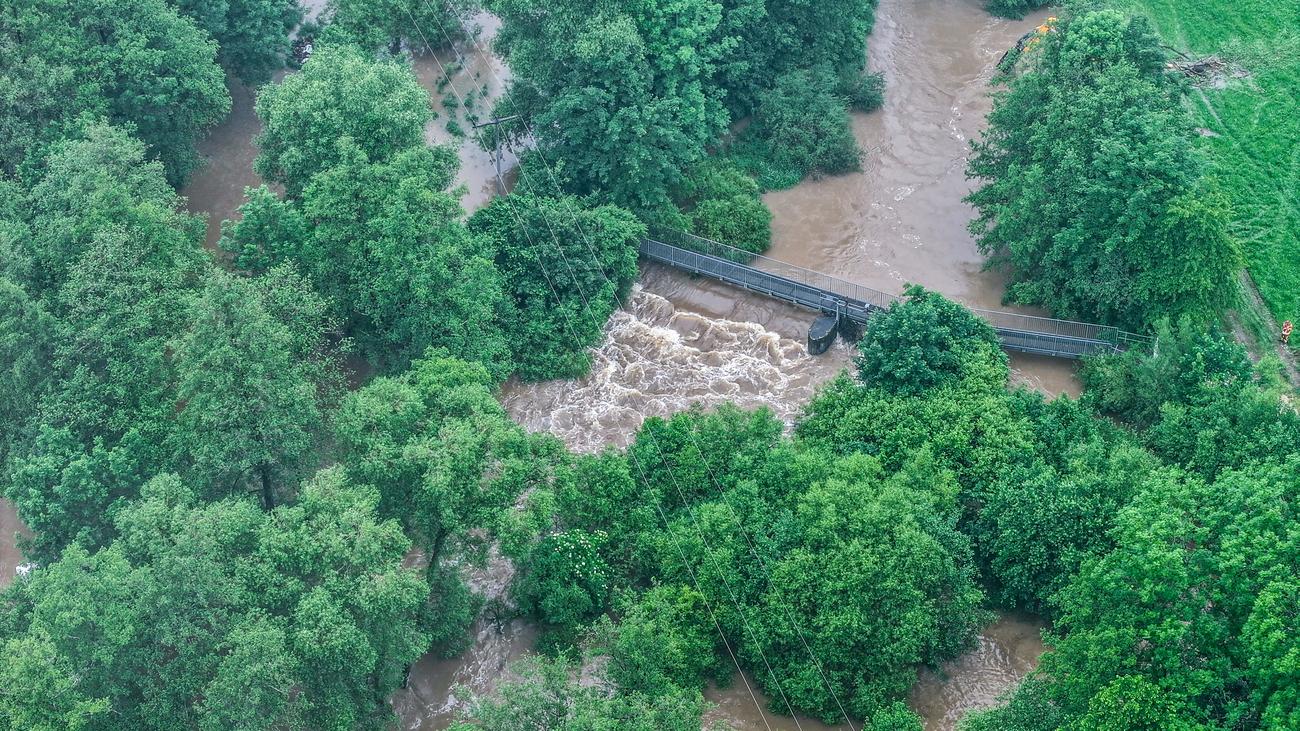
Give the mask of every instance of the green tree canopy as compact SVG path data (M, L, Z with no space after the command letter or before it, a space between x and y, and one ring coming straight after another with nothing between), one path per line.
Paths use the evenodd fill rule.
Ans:
M860 344L857 364L859 376L867 384L906 394L914 394L979 373L1007 375L1007 359L992 328L962 306L916 285L908 285L903 299L893 302L886 311L871 318Z
M260 84L270 80L272 73L284 67L290 49L289 34L302 20L303 12L298 0L168 0L177 6L181 13L191 18L217 42L217 60L227 69L242 81L252 84Z
M78 535L99 546L111 532L111 515L147 479L171 463L170 436L173 427L175 374L169 351L170 341L188 326L188 299L209 266L200 246L202 220L178 212L179 198L165 183L161 164L144 161L144 146L117 129L91 125L80 139L67 139L52 148L44 177L34 184L18 207L29 223L13 243L18 255L1 263L50 318L50 354L37 407L13 426L22 447L11 452L6 490L35 534L36 554L44 559Z
M131 128L164 163L170 182L181 182L200 162L193 143L205 130L225 118L231 103L220 67L216 63L217 45L189 19L178 14L165 0L5 0L0 5L0 66L6 70L0 81L0 165L11 174L30 151L36 155L28 164L36 170L44 147L78 128L83 118L100 118Z
M770 88L759 93L749 135L761 147L763 160L774 169L760 175L760 184L767 188L788 187L810 174L838 174L859 170L861 152L852 132L845 100L836 93L836 79L823 68L812 70L798 68L778 77Z
M721 8L710 0L675 0L668 9L639 2L500 0L492 8L504 21L497 43L515 75L502 108L521 115L536 135L537 152L523 162L540 191L550 187L552 170L566 191L580 195L596 193L640 213L668 208L670 190L682 180L682 171L704 157L706 148L716 140L728 122L720 90L711 82L714 64L730 46L713 38L721 19Z
M503 329L519 376L531 380L581 376L589 370L591 357L588 349L600 342L607 319L627 296L637 275L637 247L646 230L629 212L612 205L587 207L579 199L568 197L552 198L523 194L500 197L471 217L470 230L490 240L510 308L503 316Z
M313 176L342 162L343 154L339 141L346 137L374 164L385 163L400 152L423 145L424 125L432 119L430 101L408 65L395 60L377 59L349 44L331 44L317 49L300 73L290 75L280 83L264 87L259 94L255 110L264 127L256 142L260 151L253 167L264 180L283 184L291 197L300 195Z
M205 486L205 494L219 496L248 489L259 490L266 509L276 506L276 482L308 462L323 418L317 406L317 380L312 357L323 345L322 320L304 322L301 343L277 316L274 306L288 296L307 312L320 312L324 306L311 304L315 294L307 285L279 295L264 288L294 282L279 276L250 281L215 269L191 306L191 328L174 344L177 375L177 437L195 483Z
M1203 164L1194 146L1194 132L1175 80L1163 72L1157 40L1145 20L1112 10L1086 10L1059 23L1031 53L1027 72L1010 80L1008 90L998 95L985 134L975 145L967 174L984 182L969 198L980 214L970 227L992 264L1008 264L1012 275L1009 299L1044 306L1063 317L1108 322L1139 330L1163 316L1213 316L1236 299L1235 277L1242 264L1239 245L1228 233L1226 204L1203 174Z
M396 523L375 518L376 492L349 484L339 470L325 471L303 486L300 503L267 513L243 498L202 505L178 478L165 475L148 482L138 500L116 517L120 535L110 546L91 553L78 545L9 590L0 612L5 657L12 658L0 671L7 692L0 694L0 721L6 728L181 729L380 728L392 717L382 698L401 684L406 668L428 645L418 621L429 589L416 572L402 567L408 543Z
M370 160L362 149L346 138L338 144L338 162L315 177L302 195L301 206L311 233L291 258L339 308L343 323L368 358L385 367L399 368L433 347L445 348L455 356L485 364L499 379L510 373L509 348L501 331L500 316L506 309L502 276L493 263L494 252L490 241L465 229L456 193L446 191L455 176L457 161L453 152L445 148L410 147L382 161Z
M404 46L430 53L465 37L465 30L478 4L475 0L440 0L436 2L420 0L328 0L322 19L327 23L325 35L327 41L349 41L369 50L385 49L396 55Z
M869 717L903 697L915 680L915 665L953 657L965 648L985 619L969 540L957 531L957 489L951 475L922 459L889 477L875 459L856 455L823 468L823 475L782 502L779 497L788 487L767 484L768 474L743 483L723 497L700 505L676 519L657 547L665 580L691 582L693 576L718 613L724 634L737 648L737 654L770 694L786 698L793 708L832 722L845 716Z
M510 421L493 396L494 378L481 366L431 352L398 377L380 377L347 397L335 417L335 435L341 464L353 482L375 486L380 496L379 515L399 521L423 552L430 580L443 606L430 619L429 631L441 650L463 648L469 621L473 619L472 601L458 571L463 562L481 559L489 541L510 524L518 496L543 484L556 457L554 444L546 437L530 437Z
M509 420L494 396L494 379L480 364L467 363L433 351L399 376L377 378L345 399L334 421L342 465L353 480L379 488L381 514L401 521L416 541L427 551L430 564L435 564L446 555L482 543L475 530L496 528L502 512L510 509L533 469L533 440Z
M678 690L670 694L657 697L636 693L611 692L599 686L581 685L570 677L570 668L561 660L530 658L513 668L520 679L504 682L494 697L478 698L461 716L461 720L451 726L452 731L587 731L591 729L619 729L623 731L699 731L706 704L699 691Z

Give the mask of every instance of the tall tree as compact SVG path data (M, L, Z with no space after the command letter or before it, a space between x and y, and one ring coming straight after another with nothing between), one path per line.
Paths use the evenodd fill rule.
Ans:
M150 480L137 501L116 516L120 538L95 553L75 545L12 590L0 615L5 656L22 660L1 669L7 692L0 694L0 722L15 728L30 721L83 729L186 729L381 728L392 718L384 697L400 685L407 666L424 651L428 638L418 626L429 588L416 571L402 567L409 544L396 523L375 518L376 492L349 484L339 470L324 471L303 486L299 504L267 513L243 498L204 505L178 478L166 475Z
M581 376L591 366L589 348L599 342L606 320L628 295L637 274L637 247L646 230L630 213L611 204L592 208L571 197L551 198L522 194L498 198L471 218L470 230L487 236L495 250L495 264L504 281L505 292L513 308L502 320L519 376L532 380Z
M54 337L56 323L40 303L32 300L22 288L0 276L0 365L0 422L6 425L0 440L0 475L24 437L24 426L36 409L40 396L52 387L50 364L55 344Z
M302 19L303 12L298 0L172 0L183 14L191 18L218 43L217 58L224 67L245 83L258 84L268 81L273 72L283 67L289 52L289 33Z
M381 377L346 398L336 418L336 437L341 453L339 459L353 480L380 488L380 514L398 519L426 551L433 566L449 555L479 545L475 530L495 527L500 514L512 506L517 494L512 478L528 473L526 462L531 457L530 440L507 416L493 396L493 377L480 365L467 363L433 352L397 377Z
M583 195L595 193L638 212L662 210L670 204L668 191L681 182L683 170L704 157L706 148L718 138L728 121L720 90L712 81L714 64L729 48L713 38L721 19L721 8L710 0L675 0L668 9L637 2L502 0L492 6L504 23L497 42L515 77L502 108L521 115L537 136L538 158L535 167L525 166L537 179L525 182L539 193L551 186L549 168L568 192Z
M186 329L188 300L210 263L200 246L201 220L178 212L179 199L165 182L160 164L144 162L144 146L115 129L91 126L82 138L59 143L48 159L45 176L33 186L22 206L31 224L17 242L20 255L0 265L18 264L15 273L52 320L49 388L21 426L25 448L12 454L7 491L35 533L37 555L44 560L77 535L98 546L111 534L111 514L138 491L140 484L172 462L168 447L174 422L174 372L169 353L170 339Z
M509 351L497 320L505 305L501 275L494 266L490 242L466 229L456 195L446 190L454 178L457 162L454 153L445 148L412 147L379 162L367 159L364 152L346 138L338 144L339 161L314 179L302 196L302 209L312 233L293 259L339 307L344 322L366 356L382 366L398 368L423 355L429 347L440 347L463 359L484 363L499 379L510 373Z
M623 731L699 731L706 702L697 690L679 690L657 697L639 693L622 693L582 684L570 677L570 668L559 659L531 658L514 667L519 679L505 682L493 697L477 698L452 727L452 731L582 731L589 729L619 729Z
M377 487L380 497L379 514L399 521L423 551L429 577L446 604L433 618L429 631L440 650L461 648L473 611L467 602L450 600L469 596L456 567L463 561L481 558L487 540L505 525L519 495L544 480L555 449L547 438L531 438L510 421L493 395L494 378L479 364L466 363L432 351L399 376L378 378L345 399L334 421L340 461L352 481Z
M860 354L857 360L859 376L867 384L903 393L917 394L946 383L951 383L980 372L1005 373L1006 358L992 328L962 306L916 285L908 285L903 299L893 302L887 310L873 318L859 346Z
M754 111L760 95L775 86L778 78L793 71L814 69L838 79L852 78L860 74L866 61L866 43L875 19L876 0L832 0L820 2L801 0L720 0L724 10L722 27L724 36L735 38L736 50L719 62L720 81L728 91L728 103L740 116Z
M370 50L385 49L395 54L407 47L430 53L465 37L467 27L478 5L477 0L329 0L323 17L327 24L326 39L350 41Z
M408 65L392 60L377 59L352 45L338 44L318 48L300 72L260 91L255 109L264 127L256 142L260 150L253 166L263 179L283 184L291 197L298 197L316 174L337 164L341 158L340 141L346 137L373 163L384 163L403 150L423 145L424 125L433 118L430 101Z
M303 355L291 332L272 316L261 288L275 279L252 281L214 270L192 306L190 329L174 344L177 375L177 434L195 483L204 486L207 495L220 496L247 489L259 490L266 509L276 506L276 480L303 464L310 454L322 417L317 408L317 383L313 380L309 360L299 360ZM304 333L308 339L320 341L323 335Z
M200 162L193 145L198 136L228 113L231 103L220 67L216 63L217 46L191 20L178 14L165 0L4 0L0 5L0 67L7 69L0 81L0 119L6 134L0 135L0 164L11 173L31 150L41 155L41 148L76 128L84 117L103 118L130 127L165 164L170 182L180 183Z
M1110 10L1094 10L1060 21L1033 51L1027 72L1010 80L1008 90L998 96L983 139L975 144L967 174L984 182L969 198L980 214L970 227L993 264L1008 264L1012 273L1009 299L1044 306L1061 316L1108 322L1141 329L1163 316L1210 316L1235 300L1235 276L1242 262L1238 243L1228 234L1226 205L1202 177L1203 166L1194 146L1192 127L1175 81L1164 74L1157 41L1145 20Z

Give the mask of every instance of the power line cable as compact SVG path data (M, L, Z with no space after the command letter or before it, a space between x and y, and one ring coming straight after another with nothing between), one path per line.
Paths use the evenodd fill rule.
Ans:
M738 512L728 499L709 461L705 458L693 431L688 431L687 435L706 470L718 496L726 507L752 554L759 564L770 584L771 580L771 572L743 524ZM788 606L784 606L787 618L817 671L823 683L835 702L850 729L855 729L852 722L825 672L824 666L807 641L802 629ZM590 253L594 264L607 283L614 285L613 281L605 272L595 249L586 233L582 228L581 221L574 215L574 224ZM490 62L488 54L469 31L462 23L461 30L474 45L490 72L501 86L505 88L504 81L497 75ZM548 163L541 148L535 150L557 192L562 193L562 188ZM457 51L453 40L435 13L435 21L439 24L444 37L452 49L462 61L462 66L467 66L463 61L464 57ZM557 248L573 276L573 269L558 242L558 236L547 219L545 222L552 236L557 241ZM667 465L663 450L659 447L657 438L647 432L655 446L661 460ZM703 535L693 511L687 506L703 542ZM617 287L613 286L615 300L621 309L626 307L617 294ZM527 133L536 139L531 127L526 120L521 120ZM521 161L519 166L520 177L527 182L527 174ZM476 85L482 97L486 98L486 88L481 85ZM676 478L669 469L669 473L680 495L680 487L676 485ZM579 289L585 303L586 299L579 283ZM764 664L768 666L769 674L771 669L764 655ZM686 502L683 494L682 498L684 506ZM452 12L452 17L458 17ZM777 688L781 688L778 681ZM575 275L575 284L578 281ZM763 649L758 648L761 654Z
M669 520L661 505L656 501L650 501L654 502L656 510L664 524L667 534L677 550L683 565L690 577L695 589L703 599L716 629L729 656L739 672L748 692L756 707L761 711L757 698L748 682L744 677L742 670L729 641L727 639L726 634L722 629L721 624L707 594L703 590L698 578L687 559L684 551L672 532ZM509 196L502 197L508 211L517 223L532 247L536 248L536 244L533 240L530 232ZM455 83L435 54L430 54L438 66L439 70L448 81L451 89L463 106L463 96L456 87ZM562 302L552 277L546 267L545 262L539 257L538 263L552 293L555 297L557 303ZM631 461L635 464L643 485L648 489L649 484L644 471L638 460L634 456ZM426 47L431 47L423 30L407 8L408 16L425 42ZM572 339L575 344L579 342L572 322L566 313L564 319ZM588 315L592 317L593 323L596 319L586 297L579 287ZM743 617L738 599L728 584L728 591L732 596L732 600L736 605L738 613ZM558 238L552 230L552 234L555 239L556 248L564 255ZM714 569L720 576L724 576L718 569L714 559ZM700 537L703 544L708 545L701 531ZM770 730L771 728L764 716L764 723ZM443 34L447 35L444 27ZM786 706L790 707L787 699ZM767 659L764 657L765 665ZM782 692L783 701L785 698ZM603 327L603 323L598 324ZM479 133L480 138L481 142L481 133Z

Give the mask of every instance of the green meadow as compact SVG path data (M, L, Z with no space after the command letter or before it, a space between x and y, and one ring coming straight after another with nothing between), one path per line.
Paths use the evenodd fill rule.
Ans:
M1244 243L1248 266L1264 300L1277 319L1300 320L1300 3L1291 0L1134 0L1136 9L1148 15L1169 44L1194 56L1216 53L1248 70L1249 77L1229 80L1223 88L1204 88L1202 94L1194 94L1201 126L1213 132L1204 141L1212 157L1214 174L1234 202L1236 233Z

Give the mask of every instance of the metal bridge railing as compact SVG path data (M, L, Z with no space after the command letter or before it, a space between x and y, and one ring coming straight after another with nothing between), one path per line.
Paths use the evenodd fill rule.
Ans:
M745 265L876 308L884 309L902 298L875 289L687 233L663 229L652 229L650 235L653 241ZM1151 338L1122 331L1117 327L998 311L971 309L974 313L996 329L1016 331L1107 343L1117 348L1149 347Z

